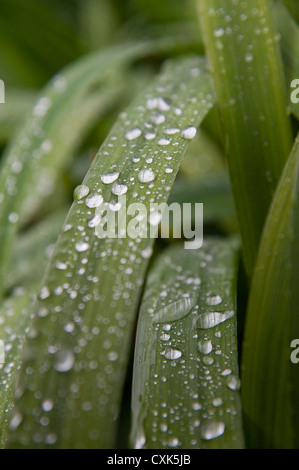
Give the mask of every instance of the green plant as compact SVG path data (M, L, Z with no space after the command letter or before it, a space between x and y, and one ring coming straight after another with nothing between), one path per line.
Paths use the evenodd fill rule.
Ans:
M116 1L73 3L67 15L61 2L29 1L33 30L41 40L41 45L24 34L30 19L19 0L0 4L3 68L6 75L6 103L1 114L0 233L0 339L5 343L5 361L0 367L0 441L3 448L110 448L114 447L157 448L299 448L298 365L291 359L292 345L299 334L297 306L298 236L298 104L291 97L291 83L299 77L298 9L295 2L278 0L210 0L158 2L131 0L127 10ZM185 203L204 203L204 245L186 249L187 233L175 217L168 237L164 238L165 221L152 205L167 203L183 210ZM106 239L98 235L110 225L101 208L119 215L114 230ZM18 35L8 27L14 5ZM59 51L56 63L51 53L43 57L42 47ZM133 204L134 210L125 224L123 209ZM190 229L196 227L198 214L189 213ZM99 12L103 13L101 35L97 34ZM34 22L35 15L41 15L41 24ZM128 236L128 226L136 236ZM15 50L21 55L16 63ZM15 69L21 71L16 81Z

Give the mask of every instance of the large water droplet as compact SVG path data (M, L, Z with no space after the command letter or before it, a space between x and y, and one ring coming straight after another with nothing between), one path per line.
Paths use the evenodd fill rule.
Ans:
M54 401L51 399L44 399L42 403L42 408L44 412L48 412L52 411L54 405Z
M85 185L80 185L76 187L74 191L74 201L79 200L88 195L90 190L89 191L89 187Z
M139 137L142 133L141 129L137 128L133 128L135 129L130 130L125 133L125 138L130 141L135 139Z
M187 127L186 127L182 130L181 135L184 138L188 140L190 140L194 138L197 132L197 129L195 127L191 126Z
M153 323L162 323L174 321L182 318L188 315L196 304L197 300L195 297L185 297L177 301L171 303L163 307L154 315L153 319Z
M119 195L117 196L123 195L127 193L128 187L124 184L118 183L114 183L113 188L112 186L111 192L115 195Z
M62 349L55 354L55 361L54 366L55 370L62 373L67 372L71 370L74 364L75 360L73 352L67 349Z
M87 243L83 241L80 241L76 243L75 247L78 252L82 252L87 251L90 247L91 246Z
M146 170L141 170L138 175L138 180L142 183L149 183L155 180L155 175L152 170L148 169L144 169Z
M204 440L211 440L219 437L224 434L225 429L225 425L223 422L219 421L212 421L208 423L203 425L201 431L201 438Z
M153 250L151 246L149 246L145 248L141 251L141 256L145 259L147 259L151 257L153 252Z
M206 355L211 353L213 349L212 344L213 343L209 340L202 340L198 342L198 349L201 353Z
M87 207L91 208L95 208L101 205L103 201L103 197L99 194L94 194L94 195L86 199L85 204L86 202Z
M241 381L240 381L239 377L238 377L234 375L229 375L227 379L227 385L230 390L235 391L239 390L241 385Z
M206 304L210 306L220 305L218 304L222 303L222 297L219 295L211 295L213 296L208 296L206 299Z
M165 138L160 138L162 139L159 139L157 143L159 144L157 145L165 146L170 144L171 142L170 140Z
M234 311L226 311L224 312L206 312L202 314L199 315L196 320L196 327L202 329L210 329L231 318L234 316Z
M101 181L105 184L110 184L114 182L119 176L119 172L113 172L111 173L102 174L101 177Z
M166 359L173 360L179 359L182 355L182 352L180 350L174 349L167 349L165 352L164 356Z

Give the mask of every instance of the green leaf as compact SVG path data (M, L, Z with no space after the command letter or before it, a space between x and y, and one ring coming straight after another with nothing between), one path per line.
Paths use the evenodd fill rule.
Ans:
M263 234L255 271L253 276L246 322L242 369L243 391L243 404L248 446L256 448L298 448L299 442L298 396L299 390L298 365L291 362L291 340L299 338L298 301L298 275L299 255L298 251L299 207L299 141L297 137L296 144L284 170L269 213Z
M275 15L281 37L281 46L285 69L287 87L287 91L289 96L289 104L292 112L299 120L299 101L296 103L295 101L299 100L299 82L292 82L299 79L299 28L288 11L280 1L275 4Z
M252 273L261 233L272 196L291 147L291 131L290 120L288 115L282 64L278 46L278 35L273 25L271 1L249 0L240 1L228 0L199 0L199 6L201 23L208 56L213 74L216 93L220 111L232 184L243 243L243 253L248 274Z
M133 423L131 441L134 448L219 448L243 448L242 414L240 405L237 348L236 317L236 284L238 269L238 244L236 240L206 239L201 250L191 251L176 246L165 250L155 262L149 273L140 310L137 332L134 366L132 403Z
M123 210L132 203L143 203L148 212L151 202L161 203L166 201L184 153L190 141L189 136L201 122L213 104L209 75L204 58L192 57L176 61L171 61L153 83L120 116L102 146L82 184L75 191L75 199L55 248L36 307L33 325L36 336L26 343L19 383L22 393L17 400L17 411L22 417L22 421L10 438L10 446L21 446L71 448L111 448L115 443L117 424L124 378L137 307L147 265L152 251L153 239L136 234L137 238L100 238L98 212L102 198L116 209L115 203L120 202L119 219L122 225ZM48 424L44 427L39 419L46 405ZM38 413L33 415L32 410L39 409ZM148 226L146 218L143 225ZM32 374L27 373L28 367Z

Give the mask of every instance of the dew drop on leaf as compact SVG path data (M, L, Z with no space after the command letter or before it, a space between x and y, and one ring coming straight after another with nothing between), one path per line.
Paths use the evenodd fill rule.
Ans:
M141 170L138 175L138 180L142 183L149 183L155 180L155 175L152 170L148 169L144 170Z
M114 182L119 176L119 172L113 172L111 173L106 173L101 175L101 181L105 184L110 184Z
M188 140L190 140L194 138L197 132L197 129L195 127L191 126L187 127L186 127L182 130L181 135L184 138Z
M90 190L88 186L84 185L80 185L76 187L74 191L74 200L76 201L81 199L87 196L88 195Z

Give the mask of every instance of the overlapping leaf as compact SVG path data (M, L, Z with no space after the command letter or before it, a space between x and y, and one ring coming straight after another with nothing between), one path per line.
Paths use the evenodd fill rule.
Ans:
M181 448L185 449L198 448L240 448L244 446L242 423L242 415L238 391L239 387L236 328L236 283L238 268L238 242L218 239L206 239L202 248L193 252L180 247L171 247L161 255L150 270L142 302L137 331L134 367L132 407L133 416L132 445L137 448Z
M221 115L232 184L244 248L244 258L248 273L252 273L261 233L272 196L291 147L291 129L288 115L282 64L278 46L278 37L273 21L270 1L249 0L243 1L225 0L199 0L199 6L201 22L208 55L210 60Z

